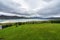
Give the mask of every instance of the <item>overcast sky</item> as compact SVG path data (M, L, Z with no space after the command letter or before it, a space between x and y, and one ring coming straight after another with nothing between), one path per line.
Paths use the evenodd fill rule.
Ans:
M15 16L13 15L23 16L36 17L34 16L41 17L60 17L60 0L0 0L0 15L4 15Z

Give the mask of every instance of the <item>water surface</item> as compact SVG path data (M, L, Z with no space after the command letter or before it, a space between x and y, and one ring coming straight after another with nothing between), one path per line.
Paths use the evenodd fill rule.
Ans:
M46 21L50 19L3 19L5 20L0 19L0 23L9 22L22 22L33 21Z

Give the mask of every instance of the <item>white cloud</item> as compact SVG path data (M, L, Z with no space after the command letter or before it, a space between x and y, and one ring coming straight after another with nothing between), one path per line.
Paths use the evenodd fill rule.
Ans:
M0 12L0 15L5 15L10 16L15 16L16 14L7 13L3 12ZM9 15L7 15L7 14L8 14Z

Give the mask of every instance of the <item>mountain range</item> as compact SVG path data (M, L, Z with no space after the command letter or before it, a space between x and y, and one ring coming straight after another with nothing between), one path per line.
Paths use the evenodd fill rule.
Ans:
M60 17L51 17L47 18L39 17L26 17L20 16L22 17L16 16L12 16L0 15L0 19L60 19Z

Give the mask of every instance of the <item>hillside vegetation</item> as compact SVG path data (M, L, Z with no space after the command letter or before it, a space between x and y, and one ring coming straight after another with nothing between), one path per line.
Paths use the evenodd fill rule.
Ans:
M18 27L15 26L17 25L14 25L11 27L6 28L2 30L0 30L0 39L5 40L60 40L60 23L43 23L41 24L30 24L18 25Z

